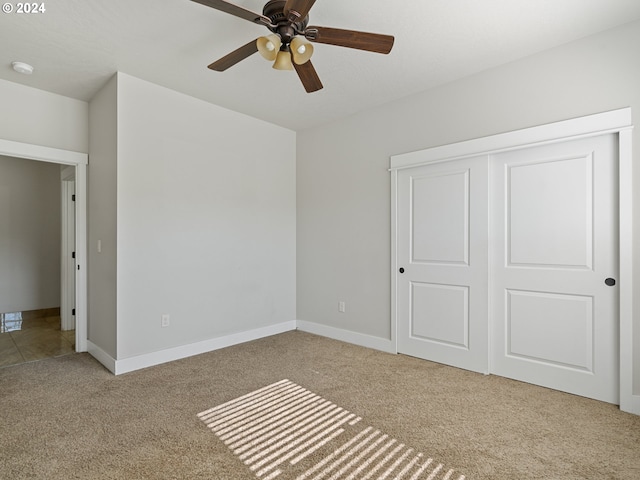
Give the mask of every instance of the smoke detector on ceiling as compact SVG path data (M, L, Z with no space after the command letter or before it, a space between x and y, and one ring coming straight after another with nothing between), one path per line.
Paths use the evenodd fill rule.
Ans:
M12 66L15 71L22 74L26 74L29 75L33 73L34 67L30 65L23 62L14 61L13 63L12 61Z

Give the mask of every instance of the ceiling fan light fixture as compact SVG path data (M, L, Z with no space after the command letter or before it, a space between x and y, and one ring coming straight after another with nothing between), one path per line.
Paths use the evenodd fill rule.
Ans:
M274 33L270 35L258 38L256 42L259 53L267 60L272 61L276 60L277 55L280 49L282 43L280 37Z
M293 65L290 51L288 47L286 49L282 49L278 51L275 62L272 67L277 70L293 70Z
M290 44L293 60L297 65L301 65L309 61L313 53L314 49L312 44L303 37L296 36L292 39Z

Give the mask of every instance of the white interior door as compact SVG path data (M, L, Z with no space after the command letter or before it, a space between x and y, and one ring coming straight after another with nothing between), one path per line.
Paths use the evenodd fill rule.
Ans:
M399 352L433 361L483 373L488 371L487 267L488 205L488 165L486 156L450 162L433 164L399 171L397 179L397 248L396 253L397 319L397 346Z
M62 224L61 228L62 232L61 273L61 331L74 330L76 326L75 316L76 296L76 225L75 218L76 214L75 207L75 167L67 167L62 172Z
M617 197L617 158L616 135L595 137L492 155L492 205L491 209L493 237L492 264L492 318L491 373L613 403L619 403L618 288L611 284L618 276Z

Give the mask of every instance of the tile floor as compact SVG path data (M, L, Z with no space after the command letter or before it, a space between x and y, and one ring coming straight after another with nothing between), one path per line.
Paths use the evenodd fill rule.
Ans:
M0 315L0 367L18 364L73 353L75 349L75 330L61 331L60 313L48 311L39 311L42 313L28 312L6 313Z

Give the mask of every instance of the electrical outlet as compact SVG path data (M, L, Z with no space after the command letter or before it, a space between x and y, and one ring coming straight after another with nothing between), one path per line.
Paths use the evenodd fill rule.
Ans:
M161 326L162 328L169 327L170 323L170 315L168 314L163 314L161 317Z
M345 313L346 309L346 306L344 301L340 301L339 304L339 312L344 313Z

